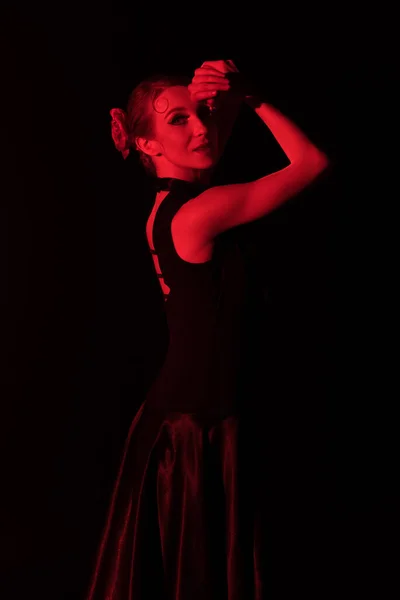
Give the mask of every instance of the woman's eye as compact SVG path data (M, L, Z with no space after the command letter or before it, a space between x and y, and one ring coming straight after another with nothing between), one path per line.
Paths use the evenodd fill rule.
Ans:
M173 125L177 124L181 124L186 118L186 116L181 114L176 114L170 122L170 124L174 124Z

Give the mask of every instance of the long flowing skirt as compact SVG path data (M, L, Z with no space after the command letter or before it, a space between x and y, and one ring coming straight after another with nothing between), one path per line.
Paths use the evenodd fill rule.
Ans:
M240 418L232 415L218 420L207 420L193 414L174 413L164 414L148 410L144 401L137 414L129 432L94 567L87 600L263 600L263 590L260 541L256 507L255 468L252 454L251 435L244 434Z

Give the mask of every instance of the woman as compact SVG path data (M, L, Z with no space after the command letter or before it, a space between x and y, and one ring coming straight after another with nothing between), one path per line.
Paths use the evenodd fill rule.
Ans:
M117 148L125 158L132 149L136 150L157 191L146 229L147 239L164 295L170 340L165 360L130 428L87 600L141 600L149 598L183 600L260 600L265 597L256 510L255 474L251 472L249 438L244 435L244 417L251 388L243 375L250 346L246 323L250 295L245 266L235 235L238 227L263 217L314 181L328 164L328 159L289 119L250 92L232 61L204 62L190 82L178 77L153 77L139 84L131 94L127 110L112 109L112 135ZM279 171L245 184L210 186L211 175L223 151L242 102L251 107L270 130L286 154L290 165Z

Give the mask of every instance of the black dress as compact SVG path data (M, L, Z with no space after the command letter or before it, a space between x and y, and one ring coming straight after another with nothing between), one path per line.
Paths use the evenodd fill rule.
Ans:
M169 334L169 344L164 363L130 427L99 550L87 600L260 600L264 598L255 487L256 465L251 435L246 434L246 408L250 399L248 382L249 338L246 322L249 306L249 290L244 260L233 229L216 238L212 259L196 265L186 262L176 254L171 235L171 220L182 205L206 188L176 179L158 179L158 189L170 190L158 209L153 226L153 241L165 282L170 289L165 305Z

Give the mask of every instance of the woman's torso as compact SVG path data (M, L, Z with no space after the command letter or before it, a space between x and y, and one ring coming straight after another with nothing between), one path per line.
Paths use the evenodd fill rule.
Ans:
M149 403L171 410L191 412L210 411L216 414L229 413L235 404L240 360L242 325L245 283L245 270L241 254L232 231L222 235L206 248L199 248L193 240L185 240L184 235L173 237L172 226L174 218L184 204L196 195L191 188L180 185L168 192L158 192L146 226L147 239L161 287L164 293L169 335L169 344L164 363L149 393Z
M184 260L190 263L202 263L211 260L215 244L211 242L205 246L196 242L194 239L187 239L184 235L180 235L174 230L173 223L171 223L171 234L176 253ZM152 252L154 250L153 233L153 228L156 215L160 206L169 192L164 190L158 192L156 196L155 201L146 225L146 236L149 248ZM158 275L162 275L157 254L153 254L153 260L155 269ZM159 277L161 287L164 294L168 294L170 290L164 281L162 277ZM175 223L180 212L180 208L173 219Z

